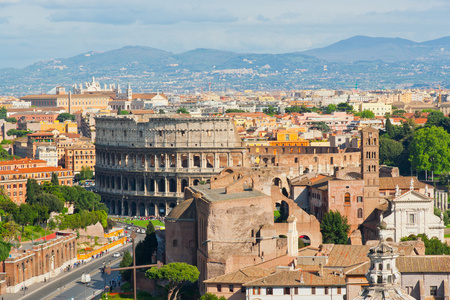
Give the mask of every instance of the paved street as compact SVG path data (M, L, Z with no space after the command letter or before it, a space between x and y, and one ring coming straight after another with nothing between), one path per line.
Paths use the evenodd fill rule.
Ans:
M102 257L89 262L77 268L73 269L69 272L60 274L56 277L51 277L49 281L36 283L28 287L26 292L20 292L13 294L6 294L2 296L4 300L48 300L52 299L67 300L72 298L75 300L85 299L89 295L93 295L94 291L102 290L109 281L118 277L120 272L112 272L111 275L103 274L99 271L102 266L110 260L113 267L117 267L123 257L113 258L115 252L121 252L125 250L131 252L131 243L115 249ZM81 276L83 272L91 273L91 282L89 286L84 286L81 282ZM136 240L136 244L145 237L145 234L138 234Z

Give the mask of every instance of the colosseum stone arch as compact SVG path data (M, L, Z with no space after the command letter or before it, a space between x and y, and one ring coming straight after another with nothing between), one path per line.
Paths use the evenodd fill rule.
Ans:
M166 215L177 203L183 199L185 188L192 185L204 184L226 167L239 166L246 166L246 150L242 145L233 122L228 118L172 116L150 115L132 116L104 116L96 118L96 185L98 192L109 209L110 214L119 215Z

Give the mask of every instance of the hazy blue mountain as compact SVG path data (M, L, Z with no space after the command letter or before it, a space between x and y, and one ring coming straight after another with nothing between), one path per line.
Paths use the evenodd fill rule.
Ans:
M450 64L450 36L420 43L400 38L381 38L362 36L355 36L322 48L299 52L275 54L238 53L213 49L197 49L177 54L154 48L138 46L129 46L105 52L92 51L72 57L41 61L21 69L0 69L0 94L22 95L48 91L57 85L70 86L88 81L94 76L102 83L130 83L135 91L154 91L158 89L169 91L198 91L206 87L209 81L215 89L225 89L229 87L236 89L259 89L338 88L353 88L357 82L362 89L397 87L448 85L450 81L450 73L446 72Z
M347 62L362 61L374 61L379 60L387 62L391 62L413 60L427 54L434 49L431 45L421 44L406 39L398 38L366 37L368 36L355 36L348 39L342 40L323 48L314 49L302 52L304 54L313 56L317 58L329 61L343 61Z

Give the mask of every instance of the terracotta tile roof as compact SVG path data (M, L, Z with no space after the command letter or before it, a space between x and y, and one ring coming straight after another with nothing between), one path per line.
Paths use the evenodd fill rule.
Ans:
M292 271L280 271L268 276L247 283L243 286L277 286L279 287L288 286L345 286L345 278L331 272L325 269L322 277L316 272L301 271L297 269Z
M212 278L204 281L204 283L220 283L241 284L253 281L271 274L270 270L265 268L253 266L248 267L244 268L237 271L228 273L223 275Z
M370 259L367 256L368 250L369 252L370 246L368 245L334 245L329 255L327 266L338 267L346 267L355 266Z
M415 177L399 176L401 177L380 177L379 180L379 189L382 190L395 190L397 184L401 190L404 191L409 190L410 188L411 179L413 179L414 184L414 188L416 189L425 187L425 184L421 182Z
M427 122L428 119L426 118L417 118L414 120L416 124L423 125Z
M173 208L169 214L166 218L168 220L174 220L178 219L193 220L195 219L195 203L192 198L181 202Z
M22 159L16 159L4 161L0 161L0 165L11 165L22 164L39 163L47 163L46 161L42 160L32 159L28 158L24 158Z
M267 261L257 264L256 266L265 268L269 269L270 268L274 268L278 266L288 266L294 262L295 258L294 258L291 256L283 255Z
M450 256L442 255L443 256L427 255L422 256L399 256L396 260L396 265L400 272L401 273L450 273ZM364 275L368 271L370 266L370 262L368 261L357 266L346 268L344 271L345 275Z
M18 174L37 173L45 173L61 171L72 171L69 169L64 169L61 167L37 167L35 168L27 168L12 170L8 170L0 171L0 175L14 175Z
M440 256L436 255L426 255L424 256L400 256L396 259L396 263L397 267L401 273L450 273L450 256L444 255Z

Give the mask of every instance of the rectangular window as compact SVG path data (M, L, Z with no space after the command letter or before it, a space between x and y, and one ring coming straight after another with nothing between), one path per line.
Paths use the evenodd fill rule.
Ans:
M328 295L329 293L329 287L325 287L324 289L325 295Z
M411 224L415 224L415 214L409 214L409 223Z
M242 286L244 287L241 287L241 293L244 293L245 295L246 291L246 287Z
M298 295L298 287L295 287L294 290L294 294L297 295Z
M337 294L340 295L341 293L341 287L337 287Z
M253 295L260 295L260 287L253 287Z
M221 292L222 287L220 286L222 285L217 285L217 291L220 292Z
M437 286L430 286L430 296L437 296Z
M229 285L229 290L232 294L234 291L234 286L233 285Z
M290 295L290 287L285 287L284 290L284 295Z
M363 201L363 197L362 196L358 196L357 198L357 202L360 203L364 202Z
M316 287L311 287L311 294L314 295L316 294Z
M266 295L273 295L273 288L271 287L267 287L266 290Z
M409 295L411 295L413 290L413 286L406 286L406 290Z

